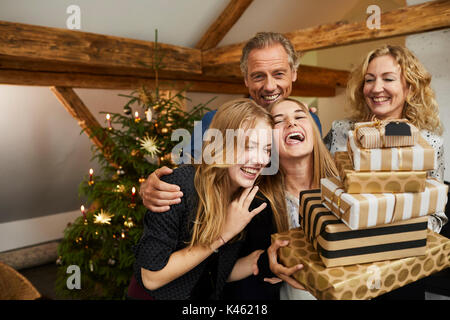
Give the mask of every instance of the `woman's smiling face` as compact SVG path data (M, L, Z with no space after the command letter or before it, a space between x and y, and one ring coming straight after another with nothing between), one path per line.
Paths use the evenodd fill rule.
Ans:
M245 188L251 187L264 168L266 167L270 160L272 136L272 128L269 123L259 120L254 127L255 128L245 130L244 136L240 143L246 144L238 146L236 153L236 157L232 156L236 160L234 164L228 168L228 171L233 189L236 189L240 187Z
M271 111L272 116L274 120L274 134L278 136L279 155L281 159L285 158L302 157L312 154L314 146L314 135L312 125L306 113L307 111L301 107L296 103L292 101L286 100L274 106Z
M372 114L381 120L390 119L397 119L402 117L404 107L408 91L404 77L402 74L400 66L391 55L385 55L374 58L369 64L364 79L363 93L365 98L366 103Z

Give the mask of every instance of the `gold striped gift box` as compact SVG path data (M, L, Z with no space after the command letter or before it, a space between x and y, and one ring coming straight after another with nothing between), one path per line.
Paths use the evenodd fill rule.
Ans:
M427 215L439 212L444 212L447 199L448 186L433 179L427 179L424 192L418 193L407 193L353 194L345 193L340 179L336 177L321 179L321 195L323 204L329 209L348 226L352 230L362 229Z
M412 146L415 145L420 134L419 130L405 119L399 119L395 120L365 122L355 123L355 127L354 134L363 148L373 149L377 148L400 147ZM398 124L399 123L404 123L409 129L410 135L386 135L386 125Z
M301 225L307 239L314 247L326 267L331 267L348 265L417 256L425 254L427 231L427 217L421 217L381 226L358 230L351 230L321 203L320 189L301 191L299 210Z
M397 171L401 170L410 171L423 171L434 170L436 167L436 159L434 150L425 140L420 134L416 145L410 147L388 148L366 149L361 147L354 135L353 131L348 131L347 149L352 160L355 171Z

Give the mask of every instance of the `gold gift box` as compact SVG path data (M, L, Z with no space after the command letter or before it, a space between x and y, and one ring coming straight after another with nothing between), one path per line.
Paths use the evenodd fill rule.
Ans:
M348 131L347 149L352 160L354 171L423 171L434 170L436 166L435 150L427 143L423 137L419 135L417 144L410 147L388 148L368 149L362 148L354 135L353 131Z
M373 149L378 148L397 147L414 146L420 134L417 128L405 119L398 119L396 120L377 121L369 122L360 122L355 124L355 130L354 130L356 138L363 148ZM386 135L386 125L404 123L409 129L410 135Z
M359 230L351 230L321 203L320 189L300 191L299 207L300 223L306 237L316 250L325 266L330 267L372 262L390 259L395 259L425 254L428 218L420 217L386 225Z
M427 175L426 171L357 171L353 170L353 165L348 152L335 152L334 159L346 193L390 193L413 192L423 192L425 188L425 183Z
M400 259L382 261L378 262L337 267L326 268L314 248L307 240L301 228L296 228L285 232L272 235L272 242L276 240L289 240L288 246L279 249L279 260L284 266L291 267L298 264L303 264L303 268L293 275L306 289L318 299L325 300L354 300L370 299L401 287L437 272L450 266L450 240L427 229L427 245L425 255Z
M394 193L370 194L366 193L358 194L353 194L345 193L341 181L336 177L321 179L321 192L322 202L339 218L352 230L362 229L427 215L439 212L444 212L447 201L448 186L433 179L427 179L424 192L418 193Z

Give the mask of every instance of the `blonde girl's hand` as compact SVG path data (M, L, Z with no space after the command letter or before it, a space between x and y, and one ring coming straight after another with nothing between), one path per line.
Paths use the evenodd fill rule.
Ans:
M244 229L246 225L250 222L252 218L266 208L267 204L268 203L264 203L259 206L251 211L248 210L258 190L258 186L255 186L244 189L241 195L237 198L231 202L228 208L224 227L223 227L221 235L224 240L227 241L231 239Z

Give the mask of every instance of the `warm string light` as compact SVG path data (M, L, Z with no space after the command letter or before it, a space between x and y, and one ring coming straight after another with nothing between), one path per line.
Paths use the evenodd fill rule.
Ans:
M89 170L89 183L88 181L89 186L93 185L94 184L93 177L93 172L94 172L92 168Z
M140 122L141 120L139 116L139 114L137 110L134 115L135 115L135 119L134 119L136 123Z
M108 123L108 129L110 130L112 129L111 122L111 117L109 113L106 115L107 125Z
M84 219L84 225L87 225L88 224L87 219L87 218L84 205L83 206L82 204L80 209L83 215Z
M136 190L136 189L133 185L132 189L131 202L129 206L130 208L134 208L136 205L135 200Z

